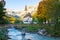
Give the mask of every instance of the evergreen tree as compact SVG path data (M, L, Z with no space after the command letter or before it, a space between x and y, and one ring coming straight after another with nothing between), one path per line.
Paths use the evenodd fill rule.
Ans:
M3 12L7 9L4 8L5 4L5 2L6 1L2 0L0 2L0 24L7 24L8 23L7 19L4 19L5 16L6 18L5 12Z

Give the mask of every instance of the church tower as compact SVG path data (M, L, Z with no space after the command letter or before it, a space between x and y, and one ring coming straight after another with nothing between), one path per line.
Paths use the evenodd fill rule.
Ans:
M27 11L27 5L25 5L25 11Z

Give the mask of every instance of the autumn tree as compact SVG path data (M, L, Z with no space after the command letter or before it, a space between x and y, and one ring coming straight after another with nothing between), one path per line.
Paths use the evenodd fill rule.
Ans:
M38 7L37 14L38 16L36 17L40 20L39 21L43 20L42 22L50 19L51 19L51 24L53 22L54 26L52 27L54 28L50 27L50 33L56 35L60 35L60 30L59 32L60 28L60 26L59 28L60 24L59 26L60 22L58 22L58 21L60 17L60 0L44 0L40 2ZM43 19L47 19L45 20ZM53 20L54 21L52 21L52 20Z

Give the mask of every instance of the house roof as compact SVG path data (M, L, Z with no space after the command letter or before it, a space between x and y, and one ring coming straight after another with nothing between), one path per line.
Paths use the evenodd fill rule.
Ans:
M27 17L31 17L32 18L31 14L29 13L25 15L24 18Z

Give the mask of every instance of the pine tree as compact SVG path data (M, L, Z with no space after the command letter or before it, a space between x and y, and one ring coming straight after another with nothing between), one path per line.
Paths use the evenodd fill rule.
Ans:
M2 18L5 17L6 17L5 12L3 12L7 9L4 8L5 4L5 2L6 1L2 0L0 2L0 24L7 24L8 23L7 19Z

